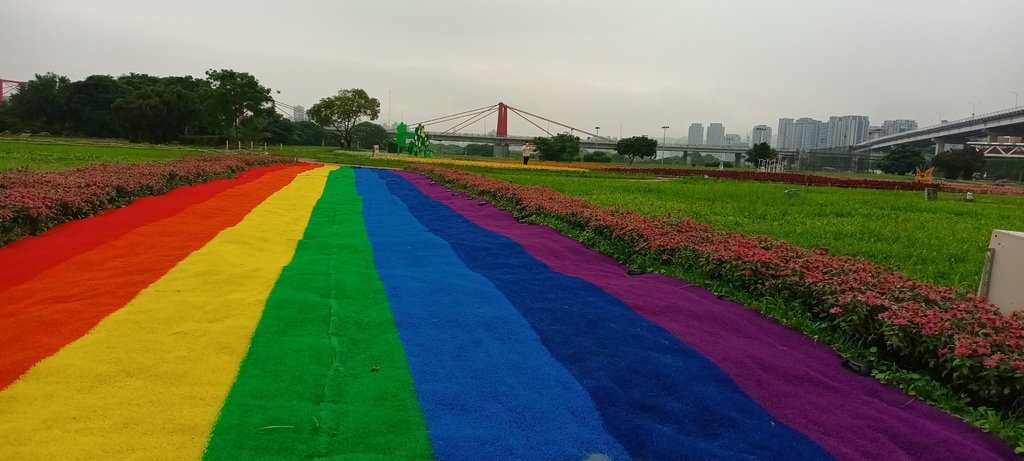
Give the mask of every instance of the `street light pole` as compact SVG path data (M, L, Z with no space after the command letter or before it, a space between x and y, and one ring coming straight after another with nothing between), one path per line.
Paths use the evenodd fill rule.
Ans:
M667 129L671 127L667 126L662 126L663 132L663 147L666 143ZM664 164L665 155L664 151L661 160L662 160L662 164Z
M969 103L971 102L967 103L972 106L972 113L971 117L975 117L976 107L981 104L977 103Z
M1009 92L1015 95L1015 101L1014 108L1018 107L1018 100L1020 95L1023 94L1024 94L1024 91L1011 91Z
M599 136L599 132L600 128L601 127L597 126L595 128L595 134L598 138Z

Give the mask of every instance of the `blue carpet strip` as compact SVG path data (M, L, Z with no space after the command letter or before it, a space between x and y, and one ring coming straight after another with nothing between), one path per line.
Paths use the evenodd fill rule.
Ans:
M468 270L486 277L520 312L553 356L567 367L594 400L610 432L636 459L748 459L799 460L832 459L830 454L800 433L774 419L734 384L728 376L707 359L688 347L660 327L643 318L618 299L584 281L551 270L510 239L482 229L444 205L431 199L398 175L385 171L375 171L393 194L402 200L421 225L448 243L461 260L458 265L461 272ZM413 226L402 223L396 232L410 232ZM425 264L436 255L423 255ZM359 178L366 178L372 172L362 171ZM447 259L436 266L449 264Z
M390 193L384 181L405 181L395 176L380 177L371 170L356 169L357 190L364 200L363 212L377 270L385 287L413 377L436 457L442 460L475 460L530 459L545 460L628 459L626 451L607 431L593 401L571 374L545 349L527 321L486 278L469 270L444 240L432 234L412 216L404 203Z

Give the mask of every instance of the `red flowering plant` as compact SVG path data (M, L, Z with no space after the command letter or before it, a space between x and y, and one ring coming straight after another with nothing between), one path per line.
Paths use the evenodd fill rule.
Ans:
M101 164L66 170L39 172L24 170L0 171L0 246L24 236L37 234L61 223L90 216L107 209L124 206L141 197L163 194L176 187L208 181L217 178L233 177L239 172L252 167L293 162L293 160L280 157L261 155L219 155L211 156L189 157L168 162Z
M947 287L914 280L905 275L860 258L830 255L826 249L807 249L761 236L750 236L718 230L709 225L682 218L645 216L631 211L600 207L580 198L566 196L546 187L517 185L459 170L423 165L410 166L446 184L489 199L522 217L545 216L625 243L623 252L646 253L667 263L706 272L709 276L743 289L795 304L852 338L881 349L908 368L922 370L987 403L1009 408L1024 406L1024 340L1024 314L1003 315L984 298Z

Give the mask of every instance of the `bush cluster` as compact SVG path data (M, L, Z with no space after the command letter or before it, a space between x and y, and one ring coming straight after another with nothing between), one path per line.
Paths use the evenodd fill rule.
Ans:
M252 167L293 162L286 158L262 155L216 155L185 158L169 162L101 164L67 170L40 172L17 170L0 171L0 245L5 245L24 236L35 235L64 222L88 217L105 210L126 205L141 197L163 194L176 187L209 181L213 179L233 177L239 172Z

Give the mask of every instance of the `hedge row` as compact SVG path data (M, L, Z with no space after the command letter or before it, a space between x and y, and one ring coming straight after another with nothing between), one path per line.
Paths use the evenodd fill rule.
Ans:
M14 170L0 171L0 245L5 245L24 236L35 235L64 222L88 217L105 210L126 205L141 197L163 194L176 187L209 181L213 179L233 177L239 172L253 167L293 162L293 160L275 156L257 155L216 155L184 158L168 162L101 164L66 170L35 172L27 170Z

